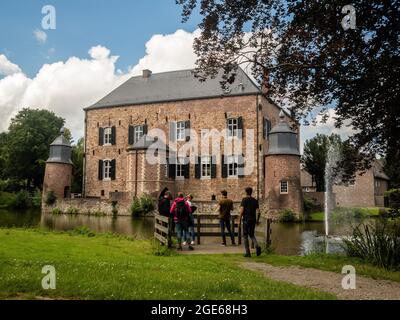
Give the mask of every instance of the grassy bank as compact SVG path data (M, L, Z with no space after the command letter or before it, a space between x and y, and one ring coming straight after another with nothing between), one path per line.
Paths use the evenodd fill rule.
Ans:
M335 216L339 219L344 216L348 216L350 215L354 218L364 218L375 217L379 216L380 212L380 208L376 207L367 207L363 208L359 207L361 208L337 208L333 213L333 218L335 218ZM308 222L309 221L321 222L324 221L324 212L316 212L309 214Z
M127 238L110 235L80 235L17 229L0 229L0 299L17 297L30 298L40 296L55 298L98 299L333 299L334 296L285 283L270 280L257 273L240 268L237 264L237 260L245 260L239 257L180 255L160 256L157 248L148 241L131 240ZM41 289L42 269L43 265L54 265L57 273L57 290L45 290Z
M38 230L22 229L0 229L0 298L30 298L41 297L75 299L335 299L333 295L281 282L271 280L255 272L244 270L239 266L241 262L249 261L239 255L179 255L168 251L149 241L134 240L126 237L105 234L101 235L91 233L86 229L68 233L47 232ZM353 259L337 256L286 257L275 255L263 255L251 261L264 262L282 266L296 265L340 272L343 265L352 264L356 266L357 273L382 278L400 281L400 276L362 263ZM45 290L41 289L42 269L43 265L54 265L57 273L57 290Z

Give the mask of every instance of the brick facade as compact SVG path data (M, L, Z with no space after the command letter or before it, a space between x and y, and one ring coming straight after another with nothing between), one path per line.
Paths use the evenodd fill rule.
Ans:
M213 195L219 195L220 190L226 189L234 200L239 201L243 195L243 189L248 186L253 187L256 196L263 198L264 194L264 154L269 142L263 136L263 118L267 117L274 126L278 120L279 109L270 103L262 95L240 96L183 101L108 108L102 108L86 111L86 138L85 195L89 197L100 197L106 200L112 192L126 192L132 195L139 195L143 193L156 194L166 186L174 192L182 191L192 193L198 201L210 201ZM144 151L137 151L130 149L128 142L128 129L130 125L141 125L146 123L149 130L156 128L162 129L167 135L166 139L169 140L169 122L174 121L190 121L191 128L199 134L202 129L210 129L225 130L227 125L227 118L242 117L244 126L243 149L246 150L246 129L253 129L255 137L253 147L254 166L253 173L242 178L221 178L221 159L217 159L216 179L195 179L195 163L190 163L190 179L174 180L167 177L165 165L148 165L145 158ZM116 176L114 181L101 181L98 177L98 163L99 159L116 159ZM116 126L116 144L109 146L99 146L99 127L111 127ZM221 144L221 153L225 153ZM184 142L177 142L179 146ZM246 159L251 155L245 155Z
M71 184L72 174L72 164L56 163L46 163L44 180L43 185L43 191L44 199L49 191L53 191L58 199L62 199L66 196L69 197Z
M295 155L270 155L266 157L265 166L265 194L269 209L271 213L279 211L286 208L291 209L296 213L303 213L303 202L300 179L300 157ZM287 182L287 193L281 193L281 181Z

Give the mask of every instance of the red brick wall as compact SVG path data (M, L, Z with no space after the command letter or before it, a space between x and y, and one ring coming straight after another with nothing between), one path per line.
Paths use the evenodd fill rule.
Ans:
M67 164L55 163L46 163L44 180L43 187L43 200L49 191L53 191L58 199L64 199L64 191L65 187L71 187L72 169L72 165Z
M265 190L266 190L265 197L267 198L268 208L272 212L287 208L292 210L300 215L303 211L303 204L301 187L300 182L300 157L291 155L272 155L266 156L265 163L266 167ZM280 181L288 181L288 194L280 194Z

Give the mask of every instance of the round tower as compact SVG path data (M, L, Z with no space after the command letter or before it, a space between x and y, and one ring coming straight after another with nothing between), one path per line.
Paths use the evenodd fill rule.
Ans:
M72 174L72 169L73 167L71 159L71 154L72 148L70 142L64 137L64 129L61 129L60 136L56 138L50 146L50 155L48 160L46 161L45 172L43 187L43 199L45 199L48 192L53 191L57 199L69 198L70 194Z
M270 132L268 138L269 142L268 151L265 160L265 197L267 200L269 209L271 213L278 212L283 209L290 209L300 216L303 212L303 205L302 192L300 180L300 156L298 140L298 136L296 132L291 129L285 118L283 110L279 113L279 122Z

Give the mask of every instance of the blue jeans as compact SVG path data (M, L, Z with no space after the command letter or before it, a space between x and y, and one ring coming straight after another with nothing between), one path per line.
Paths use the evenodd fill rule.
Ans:
M191 213L189 217L188 230L188 234L186 236L187 241L193 241L194 243L195 239L194 222L194 217Z
M178 244L181 244L182 240L186 241L188 232L188 222L186 221L179 221L175 223L176 229L176 234L178 242Z
M220 225L221 233L223 244L226 244L226 240L225 229L226 228L231 239L233 245L234 243L235 245L235 241L233 232L232 232L230 220L226 220L220 219Z

